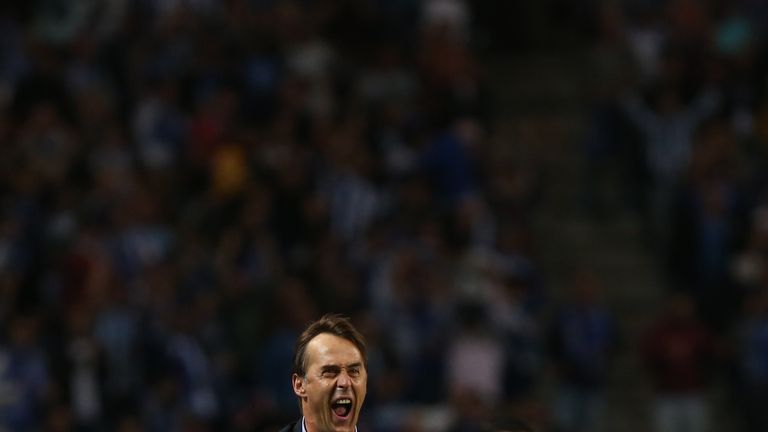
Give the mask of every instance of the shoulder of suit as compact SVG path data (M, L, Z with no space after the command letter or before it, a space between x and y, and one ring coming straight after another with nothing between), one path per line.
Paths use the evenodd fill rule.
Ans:
M300 421L296 421L286 426L278 432L302 432L301 423Z

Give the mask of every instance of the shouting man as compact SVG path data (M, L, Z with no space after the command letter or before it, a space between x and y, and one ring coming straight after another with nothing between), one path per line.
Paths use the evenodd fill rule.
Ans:
M298 398L303 416L300 420L285 427L281 432L354 432L366 394L367 378L366 347L364 339L347 318L336 315L326 315L308 326L298 338L294 352L292 382L293 389Z

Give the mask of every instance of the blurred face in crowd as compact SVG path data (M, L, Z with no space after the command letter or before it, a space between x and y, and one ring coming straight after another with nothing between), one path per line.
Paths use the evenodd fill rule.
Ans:
M354 431L366 393L367 377L363 358L359 350L351 341L329 333L322 333L311 339L306 348L306 374L302 377L296 374L292 378L294 391L299 398L308 432L343 432Z

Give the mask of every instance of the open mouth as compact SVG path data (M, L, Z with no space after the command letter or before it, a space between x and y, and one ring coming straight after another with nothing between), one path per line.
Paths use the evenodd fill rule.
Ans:
M349 398L339 398L331 403L331 409L335 415L345 420L350 414L352 410L352 400Z

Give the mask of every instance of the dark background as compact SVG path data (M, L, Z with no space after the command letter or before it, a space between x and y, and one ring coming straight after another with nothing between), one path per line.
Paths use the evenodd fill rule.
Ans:
M760 0L490 1L432 0L40 0L2 3L0 13L0 427L15 431L274 431L300 415L289 381L293 341L307 323L327 312L347 314L369 339L369 386L360 429L370 431L473 431L492 419L516 417L545 432L768 431L768 206L768 114L766 96L768 6Z

